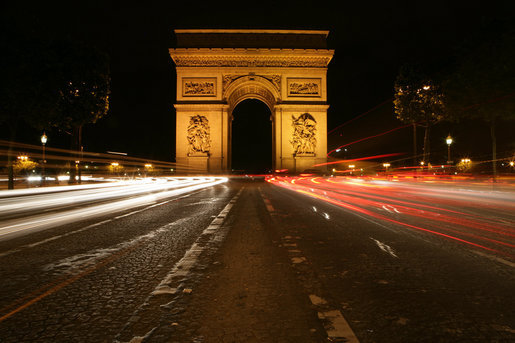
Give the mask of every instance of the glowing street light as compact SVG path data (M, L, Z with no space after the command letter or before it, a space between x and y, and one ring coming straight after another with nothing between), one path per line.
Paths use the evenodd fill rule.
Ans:
M452 163L450 155L450 147L453 142L453 140L451 136L449 135L451 134L449 134L446 139L446 142L448 146L448 156L447 163L450 164Z
M383 163L383 167L385 168L385 175L388 175L388 167L390 167L390 163Z
M42 151L43 155L42 166L42 185L44 185L46 176L45 173L46 160L45 151L45 146L47 142L48 138L45 133L44 131L42 137L41 135Z

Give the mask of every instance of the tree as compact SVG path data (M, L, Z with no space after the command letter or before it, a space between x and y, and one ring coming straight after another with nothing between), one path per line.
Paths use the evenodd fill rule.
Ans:
M95 48L84 45L79 42L68 42L63 52L67 59L61 74L59 92L58 113L52 124L62 129L70 129L72 137L72 148L79 153L82 149L82 129L85 124L94 123L107 114L109 107L110 81L109 65L107 56ZM75 182L75 176L73 171L70 181ZM80 167L79 169L79 183L80 181Z
M481 120L487 123L490 131L492 152L492 169L494 182L497 175L497 147L496 126L502 120L515 120L515 30L511 28L482 37L477 37L462 50L454 69L447 77L444 83L445 103L455 120Z
M94 123L107 113L109 105L110 79L109 72L109 63L107 55L71 34L71 30L63 30L61 26L53 23L39 13L28 11L22 6L14 6L1 13L0 20L0 44L9 48L0 55L1 68L0 89L0 124L5 124L9 129L11 143L15 140L18 125L24 123L41 130L53 127L70 131L72 138L72 146L74 150L80 150L82 128L85 124ZM9 188L13 188L13 154L10 146L8 154Z
M406 65L401 68L394 85L395 94L394 97L394 105L395 113L398 119L407 124L413 124L413 137L414 161L416 164L416 127L420 126L425 128L423 155L424 164L428 161L430 153L430 146L429 142L431 126L442 120L445 116L443 101L443 96L438 86L435 82L412 66Z
M107 114L109 107L110 81L109 62L107 55L93 47L68 38L53 41L49 47L54 53L55 59L51 69L51 75L46 81L56 95L55 99L55 106L52 111L47 111L43 113L39 111L33 111L27 115L28 122L37 128L42 129L53 127L69 132L71 136L71 146L77 156L73 156L72 160L80 160L80 152L82 148L82 129L85 124L94 123ZM70 183L75 182L75 168L71 168ZM80 167L79 169L79 182L80 180Z

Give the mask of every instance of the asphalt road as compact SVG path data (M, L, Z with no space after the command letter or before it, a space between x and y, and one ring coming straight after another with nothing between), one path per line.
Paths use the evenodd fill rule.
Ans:
M129 209L123 209L5 238L0 244L0 342L316 342L339 341L382 342L515 342L515 322L514 193L510 188L499 190L463 185L392 183L342 179L282 179L269 183L232 181L167 197Z

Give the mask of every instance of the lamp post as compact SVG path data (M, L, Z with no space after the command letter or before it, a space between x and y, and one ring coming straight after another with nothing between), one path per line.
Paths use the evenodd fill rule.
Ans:
M390 163L383 163L383 167L385 168L385 175L387 178L388 174L388 167L390 167Z
M44 132L42 136L41 135L42 150L43 154L42 169L42 186L43 184L44 186L46 177L45 172L46 159L45 152L45 146L47 142L48 138Z
M451 159L450 150L451 145L453 141L452 137L449 135L451 134L449 134L446 139L446 142L448 146L448 154L447 163L450 164L452 163Z

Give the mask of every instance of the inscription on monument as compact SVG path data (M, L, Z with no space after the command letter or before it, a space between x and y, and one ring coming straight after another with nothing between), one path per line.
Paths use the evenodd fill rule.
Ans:
M290 142L292 144L295 155L307 155L314 154L317 142L315 135L316 135L316 121L312 115L308 113L300 114L296 119L294 115L292 115L293 136Z
M208 154L210 150L210 132L209 121L205 116L198 115L190 117L189 125L187 129L187 139L189 146L189 156L202 155Z
M321 79L309 79L287 78L287 84L288 96L303 96L303 97L307 96L311 97L313 96L317 97L321 96Z
M183 96L216 96L216 78L183 78L183 86L182 88L183 92Z

